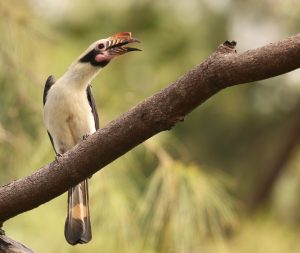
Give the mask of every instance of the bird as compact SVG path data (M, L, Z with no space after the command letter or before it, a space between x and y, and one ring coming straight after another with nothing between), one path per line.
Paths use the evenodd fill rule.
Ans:
M142 51L139 49L126 46L128 43L140 42L137 38L132 37L131 32L120 32L107 38L98 40L93 43L69 66L67 70L59 79L55 80L54 76L49 76L45 83L43 97L43 106L44 122L57 159L67 151L99 129L99 119L96 104L92 93L91 82L103 68L109 64L111 60L123 54L134 51ZM67 242L72 245L88 243L92 238L92 234L90 218L88 187L88 180L86 179L77 185L68 190L68 199L67 214L64 231L65 237Z

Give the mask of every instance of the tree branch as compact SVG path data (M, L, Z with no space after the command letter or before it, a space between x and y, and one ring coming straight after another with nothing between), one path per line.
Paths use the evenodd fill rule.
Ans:
M286 73L300 67L300 34L282 41L239 54L235 53L235 42L225 42L207 59L166 88L140 103L107 125L66 153L56 161L44 166L28 177L13 182L0 188L0 223L21 213L32 209L54 198L63 193L68 189L99 170L136 146L159 132L170 129L177 123L183 120L188 113L220 90L233 85L260 80Z
M5 236L5 235L4 231L0 229L0 253L34 253L32 250L28 248L24 245L9 238Z

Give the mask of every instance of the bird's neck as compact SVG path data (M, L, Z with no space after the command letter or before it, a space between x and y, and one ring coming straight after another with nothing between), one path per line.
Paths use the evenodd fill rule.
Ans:
M101 68L95 67L87 63L84 64L80 63L74 63L76 64L72 64L61 78L63 84L74 87L74 88L83 89L85 90L87 87L89 85L99 72Z

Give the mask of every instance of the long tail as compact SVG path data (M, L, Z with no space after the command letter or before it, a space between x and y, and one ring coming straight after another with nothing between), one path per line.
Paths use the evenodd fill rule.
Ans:
M88 188L88 184L87 180L85 180L68 190L68 207L67 216L65 224L65 237L68 243L74 245L80 243L87 243L91 240L92 236L90 219L89 204Z

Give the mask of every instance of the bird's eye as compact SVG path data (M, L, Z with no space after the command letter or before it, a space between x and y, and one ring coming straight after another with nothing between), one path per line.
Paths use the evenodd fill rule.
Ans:
M98 49L102 49L106 46L102 43L101 43L98 45Z

